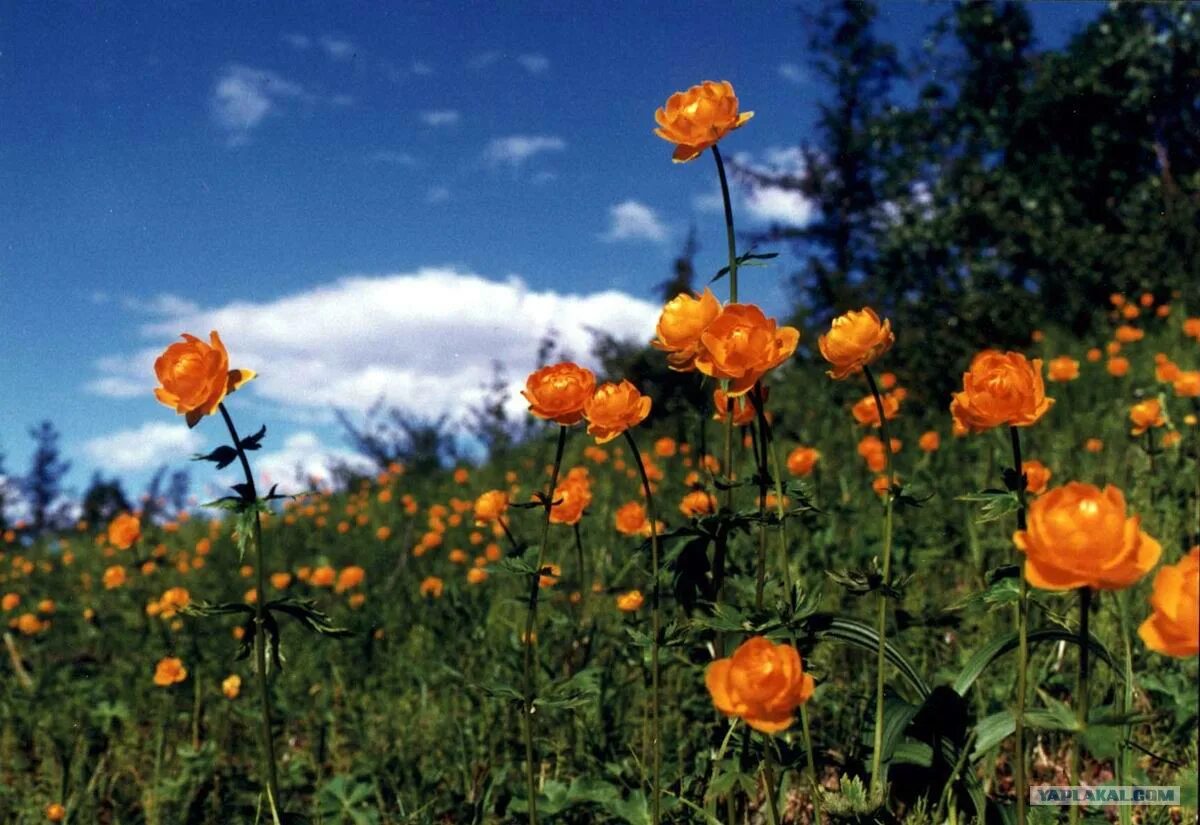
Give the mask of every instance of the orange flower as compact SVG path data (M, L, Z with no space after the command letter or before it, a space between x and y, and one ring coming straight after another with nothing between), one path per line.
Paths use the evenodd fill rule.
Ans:
M221 682L221 687L223 695L230 700L236 699L240 692L242 678L237 674L231 674Z
M700 372L711 377L731 380L727 394L734 397L746 394L765 373L781 364L794 353L799 340L799 331L792 327L778 327L774 319L768 319L758 307L750 304L728 304L705 329L700 338L700 348L696 355L695 366Z
M335 589L337 593L342 593L361 585L365 577L365 572L363 568L356 565L352 565L341 570L338 574Z
M468 570L466 577L469 584L479 584L487 580L488 574L485 569L478 567L473 567Z
M1183 322L1182 329L1185 336L1200 340L1200 317L1189 317Z
M1090 484L1071 482L1036 498L1029 506L1027 530L1014 533L1014 543L1026 554L1025 575L1031 586L1047 590L1066 590L1087 587L1100 590L1118 590L1132 585L1154 567L1162 553L1159 543L1141 529L1139 516L1127 517L1125 498L1119 488L1109 485L1103 491Z
M706 670L705 681L716 708L727 716L740 716L753 729L770 734L785 730L793 723L795 709L811 697L815 686L812 676L804 672L800 655L794 647L784 644L775 644L760 635L747 639L730 657L713 661Z
M50 822L60 822L64 820L66 816L66 809L61 803L50 803L45 810L45 815Z
M886 466L886 451L883 443L877 436L869 435L862 438L859 443L857 449L858 454L864 459L872 472L882 472Z
M635 612L643 606L644 602L644 598L642 594L639 590L633 590L620 594L616 598L616 605L618 609L623 612Z
M13 610L20 604L21 598L19 594L10 592L5 594L0 600L0 609L2 609L6 612Z
M1179 397L1200 397L1200 370L1191 370L1189 371L1181 371L1177 377L1173 380L1173 387L1175 394Z
M715 413L712 420L723 422L732 410L733 425L741 427L751 424L756 419L756 410L754 406L746 395L739 396L735 398L728 398L725 392L718 387L713 394Z
M422 581L419 587L419 592L422 597L429 596L435 598L440 598L444 591L444 583L441 578L434 576L429 576Z
M888 320L881 320L872 308L866 307L857 311L852 310L833 319L829 333L819 336L818 346L822 355L833 367L827 374L835 380L840 380L860 371L888 351L894 343L895 339Z
M1030 360L1020 353L985 350L975 355L968 372L963 375L963 390L953 395L951 413L957 426L969 431L980 432L1000 425L1029 426L1037 422L1053 405L1054 400L1046 397L1041 373L1042 363L1040 359Z
M867 395L854 404L852 408L852 415L861 426L881 427L878 405L873 396ZM883 406L884 416L890 421L896 418L899 412L899 400L892 392L881 396Z
M729 81L705 81L699 85L671 95L664 106L655 112L655 119L659 126L653 132L665 140L676 145L672 160L678 163L690 161L715 144L729 132L740 127L753 116L753 112L739 113L739 102Z
M639 535L647 525L647 514L642 504L636 501L631 501L621 506L615 513L615 524L616 530L624 535Z
M595 378L592 372L571 362L563 362L538 369L529 376L522 394L530 403L529 411L536 417L554 421L565 426L573 425L583 419L584 405L591 396L595 387Z
M1120 316L1127 320L1132 320L1136 318L1140 315L1139 309L1135 306L1131 304L1127 304L1121 309Z
M677 452L678 448L674 439L668 436L658 438L654 443L654 453L656 456L666 458L674 456Z
M716 503L714 497L704 490L695 490L687 494L682 498L679 508L682 513L689 518L712 513L716 511Z
M1156 381L1163 383L1171 383L1175 381L1181 373L1179 366L1171 361L1169 357L1162 353L1158 353L1155 357L1155 375Z
M313 586L320 587L329 587L333 585L336 579L336 573L333 568L327 565L324 565L313 570L310 575L308 582Z
M270 581L273 587L280 590L285 589L290 585L293 576L287 572L278 572L270 575Z
M1101 439L1092 437L1086 440L1084 447L1087 452L1095 454L1101 452L1105 446Z
M1131 430L1131 434L1136 436L1145 433L1148 429L1162 427L1166 422L1160 401L1156 398L1152 398L1137 403L1132 406L1129 413L1129 417L1134 426Z
M1120 356L1116 356L1109 359L1106 365L1107 372L1114 377L1124 377L1128 373L1130 366L1128 359Z
M608 382L595 389L584 405L584 415L588 422L587 433L595 437L597 445L606 443L618 437L628 429L642 422L649 414L652 403L650 397L642 395L632 383L623 379L620 384Z
M1059 356L1049 361L1047 365L1047 379L1054 382L1068 382L1077 379L1079 375L1079 362L1068 356Z
M1023 461L1022 470L1026 478L1026 489L1030 494L1039 495L1045 492L1053 472L1038 460Z
M592 502L592 495L590 489L590 483L584 477L568 478L566 482L557 487L553 495L553 503L550 513L550 522L556 524L574 525L580 521L584 510Z
M1124 295L1119 293L1112 293L1109 297L1109 301L1115 308L1119 308L1125 305L1126 299Z
M118 549L125 550L137 542L141 534L141 527L139 518L129 513L121 513L114 518L108 527L107 534L109 543Z
M501 519L509 507L509 498L507 493L499 489L488 491L480 495L475 501L473 511L476 526L483 526Z
M102 581L105 589L110 590L120 588L126 581L126 569L121 565L113 565L106 568L102 577Z
M1140 329L1127 324L1123 324L1116 329L1114 333L1114 338L1121 343L1130 343L1139 341L1144 338L1144 331Z
M1138 627L1138 633L1145 645L1156 652L1175 657L1190 657L1200 654L1200 546L1193 546L1188 555L1174 565L1165 565L1157 573L1153 583L1153 591L1149 600L1154 612Z
M1099 361L1103 354L1099 348L1093 347L1088 350L1085 357L1088 362L1095 363Z
M802 477L811 474L822 453L814 448L805 446L798 446L789 453L787 460L787 469L793 476Z
M683 292L664 305L656 329L656 337L651 343L654 348L668 352L667 360L670 367L678 371L690 371L694 369L694 363L701 336L707 326L721 311L720 304L709 288L705 288L704 292L697 298Z
M216 412L224 397L255 377L255 372L243 369L230 369L228 354L216 330L210 332L210 343L206 344L196 337L186 333L182 335L184 342L171 344L155 362L155 372L161 386L155 389L155 396L163 404L186 416L187 425L192 428L205 416Z
M930 430L922 434L918 440L918 446L923 452L930 453L937 451L940 446L940 434L936 431Z
M547 588L552 587L557 584L561 575L561 568L558 564L552 563L548 563L542 566L542 572L539 576L538 585L541 588Z
M188 673L180 658L167 657L162 659L157 663L153 680L155 685L162 687L167 687L184 681L187 677Z

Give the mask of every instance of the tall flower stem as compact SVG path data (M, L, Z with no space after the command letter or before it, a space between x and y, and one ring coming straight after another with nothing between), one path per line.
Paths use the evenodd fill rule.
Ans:
M1117 591L1115 595L1121 636L1123 644L1124 674L1124 685L1118 712L1123 716L1128 716L1132 711L1134 686L1133 661L1133 648L1126 597L1128 591ZM1121 747L1117 759L1115 769L1117 784L1122 786L1131 784L1130 744L1132 740L1132 725L1127 724L1123 727ZM1118 809L1120 825L1129 825L1132 821L1132 810L1130 806L1120 806Z
M767 811L770 825L779 825L780 821L778 808L776 784L774 778L772 745L769 740L764 743L762 766L767 804Z
M1028 794L1027 787L1025 733L1025 710L1027 694L1029 584L1023 572L1019 577L1019 595L1017 609L1018 639L1018 664L1015 721L1015 757L1014 772L1017 814L1017 825L1026 825ZM1010 436L1016 481L1016 492L1019 506L1016 513L1017 529L1023 532L1027 526L1026 520L1027 500L1019 431L1015 426L1010 426Z
M738 303L738 282L736 244L733 216L730 194L723 160L718 147L714 144L711 148L718 172L723 202L727 239L730 288L730 303Z
M1083 738L1086 734L1088 711L1089 642L1089 620L1091 597L1091 589L1085 586L1079 589L1078 666L1076 686L1076 712L1077 728L1075 733L1070 776L1071 784L1077 787L1080 783L1083 746ZM1079 822L1081 806L1072 804L1069 813L1069 820L1072 825Z
M545 552L549 537L551 512L566 442L567 426L560 425L550 483L544 498L545 513L542 536L538 549L536 565L530 579L523 646L523 670L524 692L523 725L526 753L526 769L529 821L531 825L538 825L537 789L535 776L533 726L534 703L536 696L535 672L536 656L536 647L533 636L535 631L541 573L545 560Z
M808 777L812 787L814 816L813 821L816 825L821 825L822 819L822 789L817 776L807 708L805 703L800 706L800 713L804 743L808 762Z
M221 402L219 409L228 429L245 476L247 494L245 498L249 500L254 508L255 580L255 666L257 686L260 697L260 736L263 755L263 768L267 778L268 805L275 825L280 823L278 808L280 801L276 760L272 730L272 710L267 675L266 635L267 629L264 551L257 490L246 452L227 408Z
M660 647L661 625L659 571L659 546L656 511L650 484L640 452L631 433L627 429L624 433L631 450L633 460L639 472L642 483L650 529L651 545L651 613L652 621L651 670L652 748L652 820L655 825L659 825L661 814L661 729L660 706Z
M878 602L876 628L878 639L876 670L875 716L871 770L871 799L882 799L885 784L881 766L882 760L884 716L884 681L887 615L887 590L890 586L890 574L893 533L893 506L895 480L890 435L883 400L869 366L864 366L863 371L875 402L880 421L881 435L885 451L888 486L885 502L883 548L881 564L882 579Z

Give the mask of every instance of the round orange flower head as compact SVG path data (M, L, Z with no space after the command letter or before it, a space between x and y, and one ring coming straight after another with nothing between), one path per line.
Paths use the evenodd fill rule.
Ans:
M365 576L365 571L361 566L351 565L339 571L335 587L336 593L341 593L359 586L363 583Z
M186 680L188 673L180 658L173 657L167 657L162 659L157 663L153 680L155 685L162 687L168 687Z
M1185 336L1196 339L1200 342L1200 317L1190 317L1185 319L1182 325L1182 330Z
M658 438L654 443L654 454L659 457L667 458L672 457L677 453L678 447L674 439L668 436Z
M193 427L205 416L215 413L225 397L255 377L255 371L243 369L230 369L228 354L216 330L210 332L210 342L206 343L187 333L182 334L184 341L171 344L155 362L155 372L161 386L155 389L156 399L184 416L189 427Z
M1123 324L1116 329L1114 335L1115 339L1122 343L1131 343L1139 341L1144 338L1144 331L1138 328L1127 324Z
M799 341L799 331L792 327L778 327L775 321L766 317L759 307L749 304L728 304L702 333L695 364L699 372L714 378L731 380L727 394L734 397L746 394L765 373L781 364L794 353Z
M1099 348L1093 347L1086 352L1086 360L1091 363L1097 363L1102 357L1103 353Z
M503 517L509 507L509 496L505 491L496 489L485 492L476 499L473 509L475 524L480 527L497 521Z
M635 612L641 608L644 603L644 598L642 593L638 590L633 590L620 594L616 598L616 605L618 609L623 612Z
M240 693L242 680L238 674L231 674L221 682L221 687L223 695L230 700L235 700Z
M107 535L109 543L118 549L125 550L132 546L141 537L141 526L139 518L129 513L123 513L116 516L108 526Z
M604 444L618 437L628 429L641 423L649 414L652 404L651 397L642 395L629 380L622 380L619 384L608 382L595 389L584 405L584 415L588 422L587 433L595 437L597 444Z
M715 388L713 395L715 411L713 420L723 422L732 411L733 424L740 427L750 425L756 418L756 410L754 406L746 395L730 398L721 388Z
M792 725L796 708L811 698L815 685L812 676L804 672L800 655L794 647L784 644L775 644L760 635L746 640L730 657L716 660L709 665L705 674L705 682L716 708L725 715L741 717L753 729L770 734L781 732Z
M1174 380L1172 384L1175 394L1179 397L1188 397L1195 398L1200 397L1200 370L1191 370L1187 371L1181 371Z
M698 298L683 292L665 304L656 327L656 337L651 343L654 348L667 352L668 365L676 371L692 371L701 335L706 327L721 311L720 304L710 289L706 288Z
M1171 383L1175 381L1181 373L1179 366L1175 363L1171 361L1169 357L1162 353L1158 353L1155 357L1155 377L1157 382L1164 383Z
M1101 490L1090 484L1071 482L1036 498L1029 506L1027 530L1014 533L1014 544L1026 555L1025 576L1031 585L1040 589L1060 591L1088 587L1099 590L1118 590L1131 586L1153 568L1161 555L1160 543L1140 529L1139 516L1127 516L1124 496L1118 488L1110 485Z
M1054 382L1068 382L1079 378L1079 362L1068 356L1059 356L1049 361L1047 365L1047 379Z
M616 530L624 535L639 535L647 525L647 515L644 507L639 502L631 501L618 508L615 514L615 524Z
M1148 648L1163 654L1176 657L1190 657L1200 654L1200 546L1193 546L1188 555L1174 565L1166 565L1159 570L1153 582L1153 591L1149 600L1154 612L1138 628L1139 635Z
M1054 400L1046 397L1041 373L1042 363L1040 359L1030 360L1020 353L985 350L975 355L968 372L963 375L963 391L954 394L950 409L956 425L970 432L981 432L1000 425L1029 426L1037 422L1054 404Z
M550 512L550 522L556 524L575 525L581 520L584 510L593 501L589 483L585 480L577 479L569 479L564 483L557 487L553 495L553 503Z
M699 85L671 95L664 106L655 112L655 119L659 126L653 132L665 140L677 145L671 160L678 163L690 161L715 144L729 132L740 127L753 116L753 112L739 113L739 102L729 81L705 81Z
M873 309L865 307L860 310L852 310L833 319L830 331L818 338L818 345L821 355L834 367L827 373L832 379L839 380L862 371L863 367L873 363L891 348L895 339L888 319L881 320Z
M696 490L686 494L681 500L679 508L682 513L689 518L712 513L716 511L716 503L714 497L705 490Z
M62 822L66 816L66 808L60 803L52 803L46 806L45 813L48 821L53 822Z
M1140 311L1137 306L1128 303L1124 306L1123 306L1120 313L1121 317L1127 320L1133 320L1140 316Z
M1143 434L1150 429L1164 426L1166 422L1160 401L1156 398L1151 398L1137 403L1132 406L1129 413L1130 422L1134 425L1130 433L1135 436Z
M419 594L424 597L440 598L444 591L444 583L441 578L434 576L429 576L422 581L419 587Z
M1123 377L1128 374L1130 367L1130 363L1125 357L1119 356L1114 356L1109 359L1106 364L1106 369L1109 374L1114 377Z
M861 426L870 426L878 428L881 424L878 406L873 396L869 395L864 397L854 404L851 411L854 418ZM884 415L889 422L899 415L899 400L893 392L881 396Z
M923 433L918 440L918 446L921 451L928 453L936 452L940 446L940 435L937 431L931 430Z
M1037 460L1023 461L1022 470L1026 478L1026 490L1033 495L1040 495L1046 491L1049 481L1053 474L1052 470Z
M1085 450L1090 453L1098 453L1102 451L1104 447L1104 443L1101 439L1092 437L1086 440L1084 446Z
M110 590L119 588L127 581L126 569L121 565L113 565L106 568L102 577L102 581L105 589Z
M522 394L530 403L529 411L533 416L568 426L578 423L584 416L584 405L591 396L595 388L595 377L591 371L570 361L540 368L529 376Z
M819 451L814 448L805 446L798 446L789 453L787 460L787 469L793 476L802 477L811 474L821 455Z

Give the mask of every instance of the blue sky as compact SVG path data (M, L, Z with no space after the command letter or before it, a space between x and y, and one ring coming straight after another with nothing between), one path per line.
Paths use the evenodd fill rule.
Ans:
M136 486L155 465L219 442L218 421L206 421L190 436L173 412L153 401L149 362L178 333L220 328L235 362L264 374L231 405L244 430L269 423L266 466L279 474L302 459L344 446L328 414L333 402L360 409L381 393L430 412L462 406L499 355L519 378L533 358L533 344L552 321L576 355L584 355L587 323L649 337L654 294L692 221L701 231L700 271L721 267L724 246L712 162L671 165L669 146L652 134L654 110L670 93L706 79L729 79L755 118L727 141L726 152L781 169L796 161L788 149L809 136L822 90L809 74L801 16L790 3L461 4L443 3L7 3L0 24L0 349L7 387L0 402L0 444L12 473L28 461L27 427L46 416L59 425L78 489L103 455L121 454L118 470ZM911 54L947 5L885 1L879 33ZM1056 46L1100 10L1097 4L1032 4L1039 44ZM748 200L743 192L737 207L741 226L807 219L807 204L783 197ZM785 263L747 278L749 299L783 312Z

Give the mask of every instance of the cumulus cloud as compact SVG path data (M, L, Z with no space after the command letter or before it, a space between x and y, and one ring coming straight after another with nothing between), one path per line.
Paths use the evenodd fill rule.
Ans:
M514 135L491 140L486 149L483 156L491 165L507 165L517 170L528 160L536 155L548 152L556 152L565 150L566 144L562 138L556 136L540 135Z
M635 200L627 200L609 209L609 229L600 237L607 241L643 240L659 242L667 238L667 230L653 209Z
M435 127L456 125L460 122L461 118L460 112L456 110L433 110L421 112L419 116L421 122L428 126Z
M731 197L736 201L738 214L760 224L777 224L803 227L813 219L815 206L796 189L780 186L752 185L735 177L731 182ZM806 171L803 156L798 148L768 148L761 157L741 152L735 156L736 163L754 172L771 177L798 177ZM724 208L719 190L714 190L696 197L693 202L696 210L718 212Z
M216 124L226 131L231 146L247 142L250 133L282 105L291 100L306 100L312 98L300 84L286 79L274 72L236 64L227 67L217 79L210 100L210 108Z
M516 60L525 70L531 74L539 74L543 73L549 69L550 63L549 59L541 54L532 53L519 55Z
M83 446L84 452L94 465L121 472L143 471L161 464L176 462L200 449L201 443L199 434L180 423L147 422L137 428L120 430L88 440Z
M647 341L652 335L659 307L616 290L580 295L531 290L517 277L502 282L450 268L426 268L415 272L381 275L355 275L263 303L238 302L149 322L141 330L155 345L137 353L107 356L96 363L96 375L86 387L95 394L124 397L134 393L148 398L154 385L152 364L164 345L184 330L203 335L219 329L235 365L256 369L260 376L240 392L285 414L341 408L366 411L379 397L427 415L458 414L482 397L481 387L491 378L493 360L501 362L510 376L522 376L533 368L540 338L555 329L560 348L587 363L592 343L588 328L599 328L618 336ZM524 408L515 386L510 397L514 412Z
M327 446L312 431L298 431L287 436L278 450L264 452L254 457L254 467L260 481L265 485L280 484L281 490L289 493L330 485L333 481L335 467L346 466L363 473L370 472L374 465L362 456L347 449Z

